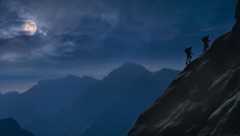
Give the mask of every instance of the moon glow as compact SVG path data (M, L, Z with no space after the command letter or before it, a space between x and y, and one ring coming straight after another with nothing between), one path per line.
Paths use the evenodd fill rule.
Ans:
M25 21L22 27L23 31L27 34L32 36L33 35L37 32L38 28L36 23L32 20L28 20L26 21Z

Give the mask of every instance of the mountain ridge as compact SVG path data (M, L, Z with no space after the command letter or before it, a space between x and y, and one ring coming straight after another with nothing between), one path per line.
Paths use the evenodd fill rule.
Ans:
M0 96L0 108L2 111L0 117L12 117L18 120L26 128L32 131L37 136L49 136L56 135L60 136L71 135L76 135L89 136L102 135L109 136L126 134L133 121L135 121L137 115L143 111L146 107L154 102L157 96L161 95L164 89L179 71L169 70L168 72L164 70L157 73L151 72L141 65L130 63L126 63L118 68L101 80L97 80L90 77L79 77L71 75L63 78L41 81L28 91L19 95L13 99L4 99ZM118 120L114 118L118 116ZM148 91L145 90L147 87Z

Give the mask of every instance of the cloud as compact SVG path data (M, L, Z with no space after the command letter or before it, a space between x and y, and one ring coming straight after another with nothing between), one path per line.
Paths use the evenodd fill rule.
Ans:
M146 48L153 47L148 53L155 53L156 48L160 53L167 46L176 47L165 43L171 42L179 38L182 34L187 35L194 33L206 33L214 29L204 29L208 31L201 31L205 28L212 28L216 21L215 17L222 13L218 10L230 10L222 7L228 2L223 2L211 1L205 8L203 2L193 2L186 0L181 2L174 0L169 2L161 0L159 1L151 1L143 0L139 1L131 0L115 0L111 1L107 0L44 0L40 1L34 0L25 0L21 1L13 0L3 0L5 13L0 13L4 16L12 14L9 20L20 19L32 19L37 22L40 29L38 37L44 36L47 38L34 39L34 42L26 40L18 42L18 44L26 44L34 47L29 52L35 52L39 55L51 57L55 59L60 58L69 58L70 62L73 58L69 55L81 59L94 58L96 59L108 57L122 57L140 56L146 54ZM0 35L6 39L16 37L19 33L14 26L0 30ZM150 46L158 44L164 47L157 48ZM124 55L120 55L117 49L121 49ZM224 22L223 19L218 22ZM4 22L2 26L7 25ZM204 14L208 12L212 14ZM68 45L65 43L73 43ZM178 49L182 48L178 45ZM161 57L168 54L163 54ZM225 11L229 13L230 11Z
M21 58L20 57L18 54L14 53L4 53L6 54L2 54L0 57L0 58L1 61L14 62L16 61Z
M57 74L69 71L77 71L80 73L102 73L100 67L107 69L106 65L110 67L127 61L133 61L146 64L148 62L157 62L167 64L166 62L179 63L177 64L168 64L168 66L179 66L184 61L183 50L184 46L194 45L194 50L201 50L200 42L201 36L210 33L219 34L230 29L233 19L233 3L228 0L197 1L185 0L181 1L177 0L111 0L17 0L0 0L0 73L10 73L14 74L25 73L29 75L39 73L48 74L55 73ZM39 30L37 34L31 37L23 35L20 28L24 20L32 19L37 23Z

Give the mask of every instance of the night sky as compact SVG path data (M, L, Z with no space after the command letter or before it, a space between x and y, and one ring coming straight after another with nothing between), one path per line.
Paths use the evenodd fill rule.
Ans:
M160 69L164 67L176 69L182 69L184 65L184 48L190 46L194 47L194 55L198 56L201 51L201 37L209 33L212 38L215 38L221 34L230 30L234 20L234 8L235 0L131 0L0 0L0 91L23 91L28 88L39 80L50 78L55 78L71 74L82 76L83 75L89 75L97 78L101 78L113 69L126 62L133 62L145 65L152 70ZM38 28L36 32L30 33L25 32L23 27L29 20L35 23Z

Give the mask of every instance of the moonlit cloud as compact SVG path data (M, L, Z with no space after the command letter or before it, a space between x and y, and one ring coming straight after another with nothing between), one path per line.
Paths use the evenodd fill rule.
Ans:
M2 55L1 55L0 59L3 61L13 62L18 61L16 60L20 57L15 53L6 53Z
M14 22L2 21L0 24L0 39L9 39L19 36L21 31L21 26L19 22L15 21Z

